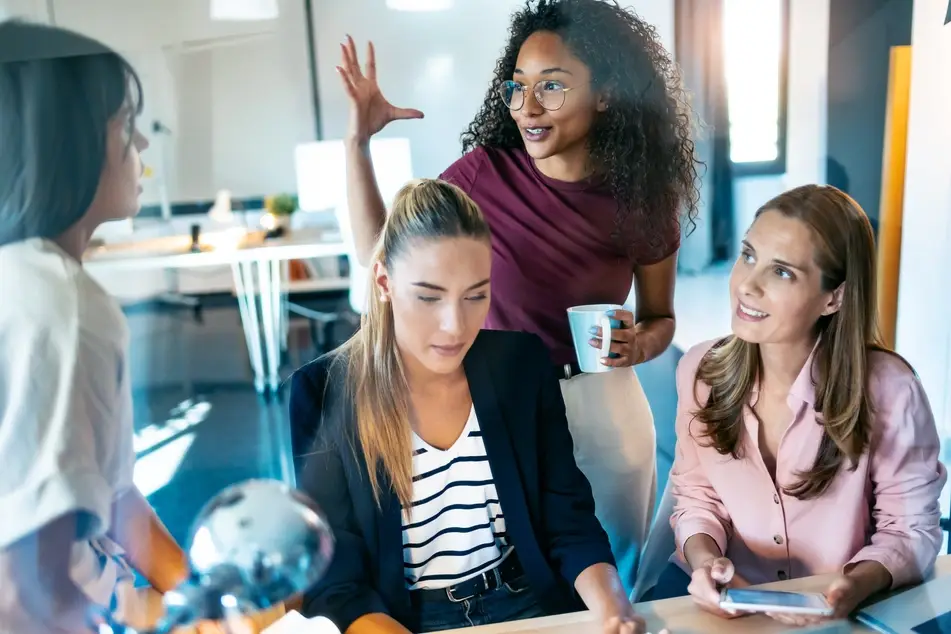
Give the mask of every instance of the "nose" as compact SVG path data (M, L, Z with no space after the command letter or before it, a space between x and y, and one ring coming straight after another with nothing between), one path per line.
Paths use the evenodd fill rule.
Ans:
M762 295L761 277L761 273L758 269L754 269L747 272L739 281L737 285L737 290L741 295L751 297L757 297Z
M460 337L465 331L465 316L462 307L456 303L449 303L444 309L441 315L440 323L440 327L443 332L454 337Z
M526 88L523 92L524 104L523 102L522 112L527 115L532 116L538 116L544 113L544 109L539 102L535 94L535 90L532 88Z
M134 144L137 150L141 152L145 151L150 145L148 138L143 135L139 130L135 130L134 135Z

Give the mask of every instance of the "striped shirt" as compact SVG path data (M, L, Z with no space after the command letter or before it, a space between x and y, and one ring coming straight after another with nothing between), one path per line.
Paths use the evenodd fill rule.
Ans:
M511 549L506 536L505 522L486 452L479 423L473 407L461 435L450 448L443 450L432 447L413 432L413 485L411 513L402 510L402 530L404 574L409 590L447 587L473 577L498 565Z

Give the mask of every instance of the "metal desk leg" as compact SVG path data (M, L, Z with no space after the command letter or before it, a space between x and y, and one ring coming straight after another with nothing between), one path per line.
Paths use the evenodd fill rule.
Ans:
M254 272L255 262L232 263L232 270L241 320L246 339L250 361L254 376L254 384L257 392L263 394L266 387L266 374L264 366L260 324L258 318L257 297Z
M282 320L283 315L281 273L281 262L275 261L258 261L258 268L262 322L266 360L267 385L273 393L277 393L280 383L279 369L281 360L283 327Z

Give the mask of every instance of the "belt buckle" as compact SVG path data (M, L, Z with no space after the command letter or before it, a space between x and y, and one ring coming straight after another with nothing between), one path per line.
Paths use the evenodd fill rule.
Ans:
M466 596L458 598L454 596L451 586L446 588L446 594L450 601L454 603L462 603L475 597L490 589L493 589L489 581L490 577L490 572L496 583L495 589L501 587L503 583L499 569L499 565L489 571L483 571L479 576L482 580L484 588L480 591Z

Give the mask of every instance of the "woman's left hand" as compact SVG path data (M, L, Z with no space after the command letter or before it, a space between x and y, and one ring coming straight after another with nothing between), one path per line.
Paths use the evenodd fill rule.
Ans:
M617 309L606 313L608 317L621 322L621 328L611 328L611 341L610 352L620 356L615 357L601 358L601 364L611 367L627 367L635 365L642 361L642 353L637 343L634 316L632 312L624 309ZM593 327L590 333L592 337L588 342L592 347L600 349L602 345L602 331L600 327Z
M627 602L616 610L604 616L602 626L603 634L651 634L647 632L646 621L640 616L635 613L631 604ZM668 630L664 629L656 634L669 634Z

